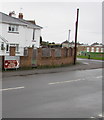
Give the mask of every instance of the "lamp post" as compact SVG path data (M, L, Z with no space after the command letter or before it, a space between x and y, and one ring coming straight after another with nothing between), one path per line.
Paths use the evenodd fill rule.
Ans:
M77 9L77 17L75 29L75 43L74 56L74 66L76 64L76 60L77 50L77 38L78 26L78 21L79 13L79 9Z

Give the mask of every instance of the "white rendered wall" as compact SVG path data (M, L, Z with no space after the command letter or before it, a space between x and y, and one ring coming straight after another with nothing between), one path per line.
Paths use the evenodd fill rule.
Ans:
M20 54L15 54L18 56L23 56L24 52L24 47L32 47L33 43L37 49L38 47L39 49L40 43L41 29L35 29L34 38L35 36L35 42L33 42L33 29L26 26L19 26L18 31L18 33L12 33L8 32L8 30L9 24L2 24L4 23L0 24L1 27L2 25L2 30L0 26L0 31L2 31L2 37L4 37L8 42L6 43L13 44L19 44L19 50ZM7 53L6 52L5 50L5 54L4 53L4 52L0 50L0 56L1 54L5 55L6 53L6 55L10 55Z
M36 43L35 41L35 47L38 48L40 47L40 39L41 33L41 29L36 29L35 32L35 39Z

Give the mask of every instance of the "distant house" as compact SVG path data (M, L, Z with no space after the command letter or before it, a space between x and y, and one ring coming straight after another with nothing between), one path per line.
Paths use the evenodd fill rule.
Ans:
M67 40L63 42L62 43L62 48L65 48L63 47L68 48L70 47L70 44L68 40Z
M15 47L15 56L23 56L24 54L24 48L29 47L34 47L39 48L40 44L40 40L41 32L42 27L39 26L33 23L31 22L33 21L27 21L23 19L23 14L21 13L19 13L19 18L13 17L12 18L12 14L10 14L8 15L1 12L0 13L0 27L1 25L0 30L0 56L4 56L7 55L7 57L10 53L10 47ZM3 45L4 47L6 49L3 49Z
M77 55L81 55L82 52L85 53L87 52L87 47L90 45L84 44L80 44L79 46L78 44L77 51Z
M80 45L78 45L78 47L77 51L78 55L82 53L82 52L85 53L89 53L90 52L95 53L93 52L98 53L104 53L104 45L100 44L97 43L96 45L95 43L91 45L84 45L86 44Z
M75 42L74 41L70 42L67 40L63 42L62 45L63 49L64 47L68 48L70 47L74 48L75 46ZM79 43L77 43L77 48L78 46L79 45L81 44Z
M104 53L104 45L102 44L95 44L95 43L87 47L87 52L93 52L100 53Z

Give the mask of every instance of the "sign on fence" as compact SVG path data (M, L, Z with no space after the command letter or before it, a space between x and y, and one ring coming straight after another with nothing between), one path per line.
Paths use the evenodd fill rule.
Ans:
M4 69L18 68L19 68L19 63L20 57L18 56L5 56L4 65Z
M19 64L17 60L5 60L4 67L5 69L9 68L7 69L12 68L18 68L19 66Z

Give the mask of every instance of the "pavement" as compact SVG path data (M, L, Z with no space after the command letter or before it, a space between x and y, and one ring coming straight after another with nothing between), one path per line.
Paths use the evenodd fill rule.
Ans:
M9 71L4 71L2 74L3 77L18 76L23 76L37 74L44 74L53 73L64 72L68 71L83 70L96 69L103 68L103 63L104 61L98 60L83 59L77 59L77 63L78 62L76 65L72 65L63 67L51 68L37 69L37 68L29 70L19 70L13 71L15 70L11 71L13 70Z

